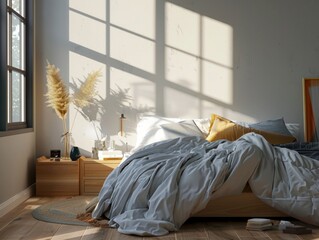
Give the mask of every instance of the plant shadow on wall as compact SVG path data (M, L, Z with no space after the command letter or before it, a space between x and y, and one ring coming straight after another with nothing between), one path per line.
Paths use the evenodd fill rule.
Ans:
M130 94L130 88L121 88L117 85L115 89L110 89L110 94L106 98L102 98L100 95L96 95L91 104L85 107L76 110L78 111L85 120L91 124L94 130L95 140L106 140L108 143L116 137L116 147L123 151L126 151L134 146L130 145L127 145L127 138L135 134L137 119L142 114L150 114L154 113L155 109L146 105L145 106L135 107L132 106L133 98ZM119 137L120 115L123 113L128 120L125 125L125 137ZM70 84L70 88L76 93L78 90L78 83L77 85L73 79L73 83Z
M63 158L69 159L70 151L69 153L70 145L74 145L73 132L75 124L83 131L83 122L78 124L77 117L79 112L87 123L93 125L89 128L94 130L94 140L107 140L110 142L110 136L117 144L117 149L124 151L128 151L132 146L128 146L128 137L135 131L136 121L129 121L129 124L125 128L125 135L119 135L119 116L124 113L131 120L136 120L138 115L142 113L152 113L155 109L146 106L138 108L132 106L133 99L129 94L130 89L121 89L118 85L116 90L111 89L108 98L102 98L96 90L98 81L102 76L100 70L90 72L87 76L84 76L84 80L77 79L66 85L61 77L59 68L47 62L47 83L48 91L45 95L47 98L47 105L55 110L58 117L62 120L63 126L63 133L61 136L61 140L64 144ZM74 116L69 116L69 126L67 123L67 115L71 106L76 110ZM74 94L70 94L68 86L73 93Z
M96 93L96 84L98 80L101 75L101 71L94 71L88 74L85 79L77 89L73 89L76 90L73 95L70 95L69 91L63 80L60 75L60 69L55 66L51 64L47 60L47 86L48 90L45 95L47 99L47 105L55 110L58 117L62 120L63 126L63 133L60 140L64 142L64 147L63 158L68 159L70 154L69 150L70 146L70 138L72 133L72 129L78 112L79 112L86 107L92 104L92 102ZM68 125L66 120L69 109L71 102L77 110L71 127L71 129Z

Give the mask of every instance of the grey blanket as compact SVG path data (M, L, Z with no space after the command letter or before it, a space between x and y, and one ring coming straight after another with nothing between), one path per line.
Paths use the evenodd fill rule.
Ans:
M254 133L250 133L233 142L225 141L208 142L198 137L188 137L175 139L152 144L142 149L131 156L110 174L106 180L99 194L99 200L92 214L96 218L103 216L110 219L109 225L118 228L119 232L127 234L144 235L163 235L169 232L178 230L187 219L197 212L204 209L210 199L241 193L248 180L254 193L263 201L293 216L310 223L319 224L318 196L319 192L319 162L298 154L291 150L272 146L262 137Z

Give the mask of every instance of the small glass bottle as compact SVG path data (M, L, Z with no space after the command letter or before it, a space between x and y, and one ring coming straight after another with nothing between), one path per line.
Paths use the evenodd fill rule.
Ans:
M96 147L92 147L92 156L90 156L94 159L98 159L98 151Z

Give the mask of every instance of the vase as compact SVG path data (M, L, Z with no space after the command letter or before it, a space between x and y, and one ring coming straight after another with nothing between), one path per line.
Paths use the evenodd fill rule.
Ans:
M67 160L71 159L70 158L70 138L71 134L68 132L64 133L61 137L61 142L63 142L64 147L63 156L62 154L62 159Z
M70 153L70 157L72 161L76 161L81 155L80 154L79 148L77 146L73 146L71 149Z

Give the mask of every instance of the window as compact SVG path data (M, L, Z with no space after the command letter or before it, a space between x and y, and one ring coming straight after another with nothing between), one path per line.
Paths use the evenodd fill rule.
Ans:
M0 10L1 22L1 36L7 37L1 37L0 44L1 55L0 64L0 131L16 130L18 129L31 128L33 124L32 114L33 115L32 103L33 93L32 79L33 57L33 31L32 18L33 0L7 0L1 2Z

